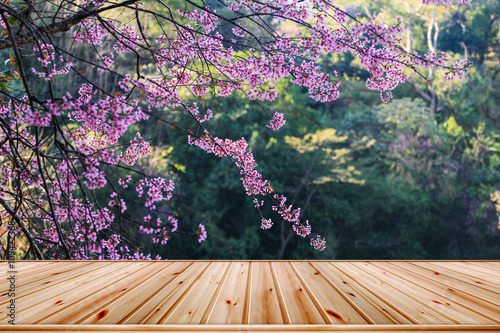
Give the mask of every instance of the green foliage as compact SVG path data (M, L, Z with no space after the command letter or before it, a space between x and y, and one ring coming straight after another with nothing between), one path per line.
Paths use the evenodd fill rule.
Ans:
M333 103L322 104L309 99L305 90L284 81L277 84L279 96L277 101L259 104L249 101L238 93L226 99L208 97L197 103L214 111L215 118L207 124L209 131L221 136L236 132L247 139L264 176L272 180L271 186L278 192L287 194L291 204L302 207L302 218L310 220L314 231L327 237L329 245L324 253L315 252L301 239L288 233L288 229L267 206L262 212L276 223L268 232L259 228L260 217L235 176L237 172L230 161L217 159L193 147L185 147L186 135L168 127L149 129L151 136L158 135L158 147L175 147L162 157L167 160L168 169L177 173L177 195L169 208L179 213L179 226L182 231L192 232L200 222L207 226L208 240L200 246L195 242L186 242L183 237L174 237L168 245L155 248L160 255L170 258L271 259L275 258L418 259L467 258L500 258L500 233L497 227L498 219L490 194L500 189L500 162L498 129L500 92L498 54L492 52L498 44L498 20L492 18L498 7L492 0L464 12L458 7L418 7L418 1L362 1L351 2L346 10L368 16L380 13L379 19L391 16L404 16L409 19L403 23L411 29L411 35L404 36L404 43L413 50L426 52L428 48L427 32L430 25L440 27L436 48L454 52L450 57L458 59L464 55L463 41L472 56L479 60L465 81L458 83L445 82L438 73L423 73L432 77L431 85L424 80L398 88L391 103L383 106L377 94L366 90L364 84L367 74L348 54L323 59L322 65L327 72L339 71L342 81L341 99ZM285 113L287 124L278 133L264 127L275 110ZM490 24L493 33L479 34L484 24ZM182 117L173 114L178 125L183 125ZM288 29L275 22L277 29ZM182 253L171 251L183 247ZM460 27L466 33L456 33Z
M286 194L293 205L302 207L302 218L310 221L314 231L326 236L329 243L326 252L317 253L302 239L294 235L289 238L288 229L268 205L263 207L264 214L273 218L275 224L268 232L260 229L260 216L242 187L237 171L229 160L217 158L187 144L187 133L160 123L158 127L134 128L156 143L150 159L142 161L141 168L145 173L175 174L176 193L164 210L178 213L180 234L165 245L153 245L153 252L167 258L253 259L298 258L392 259L500 258L500 234L495 207L491 194L500 190L500 84L498 3L493 0L477 1L478 5L466 11L456 7L436 7L434 19L440 30L437 46L457 59L464 56L464 44L475 64L466 80L460 83L446 83L434 72L431 86L424 80L398 88L391 104L381 104L378 94L367 90L363 82L368 76L349 53L322 60L326 72L338 71L342 82L341 98L337 102L322 104L310 99L304 89L283 81L277 84L279 95L277 101L258 104L237 93L223 99L210 96L196 101L202 108L214 110L214 118L205 125L216 136L227 137L229 133L238 133L234 140L244 137L249 143L261 171L277 192ZM359 10L363 17L380 13L380 18L398 15L408 17L404 24L411 25L412 35L402 37L413 50L428 51L427 31L432 18L433 6L418 8L417 1L350 1L346 8L351 14ZM0 89L15 93L17 83L12 62L2 66ZM265 127L274 111L284 112L287 125L277 133ZM189 128L183 115L172 109L155 115L183 128ZM201 245L181 233L193 233L200 222L206 226L209 238ZM130 208L122 218L124 229L146 210L138 205ZM117 57L118 66L131 69L137 64L134 58ZM94 56L91 49L80 49L77 54L83 58ZM112 85L112 77L108 82L95 73L95 82ZM153 22L147 22L154 30L148 30L160 34L162 29ZM143 58L141 71L149 76L147 60ZM138 234L129 236L144 241L149 236ZM425 95L435 95L435 107ZM75 87L80 83L76 80L66 84ZM217 9L217 2L209 1L211 8ZM287 29L273 21L277 29ZM179 2L169 1L173 9ZM110 173L110 177L127 176Z

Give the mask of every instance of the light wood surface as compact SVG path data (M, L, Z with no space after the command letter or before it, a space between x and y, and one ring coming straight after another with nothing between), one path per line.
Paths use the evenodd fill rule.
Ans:
M251 331L260 332L323 332L327 331L350 332L388 331L393 332L416 331L460 332L481 331L500 331L500 261L186 261L179 261L104 261L16 262L16 326L8 325L7 306L12 298L8 296L9 283L4 277L0 282L0 331L16 332L89 331L116 332L176 331L237 332Z

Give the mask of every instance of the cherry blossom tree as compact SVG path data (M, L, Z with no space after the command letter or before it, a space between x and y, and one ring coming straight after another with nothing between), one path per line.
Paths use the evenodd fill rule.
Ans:
M266 204L288 223L295 233L308 239L313 248L321 251L326 245L325 239L313 233L309 221L302 219L300 208L288 204L285 194L276 193L269 181L257 170L257 164L245 138L235 140L220 137L210 131L210 119L219 113L204 106L204 97L222 98L235 94L256 102L274 100L277 95L276 82L285 79L308 90L310 97L324 103L338 99L342 85L339 73L325 73L319 63L324 54L350 52L359 58L361 64L370 74L366 88L378 91L383 101L388 102L392 96L391 91L411 75L425 76L426 69L443 70L447 79L463 77L468 61L449 64L445 55L432 52L422 55L407 52L400 45L404 31L399 24L390 26L375 18L365 18L343 9L333 0L233 0L209 3L191 0L169 4L163 0L136 0L116 1L65 0L47 1L27 0L0 2L0 49L10 70L0 76L0 201L2 224L9 237L22 237L28 244L27 257L42 259L150 259L151 255L132 249L131 241L121 230L129 204L141 204L149 213L137 221L127 221L137 232L150 235L152 243L166 244L173 234L181 232L177 216L166 203L174 194L174 181L168 177L150 175L137 166L152 150L151 143L136 130L137 124L148 122L153 126L170 126L186 138L186 142L218 157L229 159L257 210ZM277 111L269 114L268 128L277 132L286 122L284 113ZM202 242L208 237L204 226L201 222L197 229L188 233ZM273 226L272 218L261 213L261 227L266 230ZM191 126L181 126L174 118L174 114L191 120ZM278 28L286 22L295 26L294 32L283 32ZM450 0L422 0L423 4L450 4ZM465 4L469 0L457 0L456 5ZM8 254L8 240L2 251ZM98 80L107 78L106 85Z

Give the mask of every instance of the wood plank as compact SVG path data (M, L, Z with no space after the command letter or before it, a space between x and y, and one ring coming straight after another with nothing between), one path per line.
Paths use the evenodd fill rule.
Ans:
M496 323L492 318L485 317L483 313L474 311L466 307L461 303L454 299L448 298L438 294L434 291L430 291L405 279L396 276L372 264L352 263L351 266L358 266L358 270L363 270L370 274L376 274L382 277L386 285L389 285L397 289L423 304L428 308L424 310L427 314L433 311L444 315L448 318L460 324L483 324ZM439 319L440 321L431 324L447 323L444 319Z
M434 262L433 265L446 268L449 270L463 274L476 279L489 282L496 285L500 285L500 277L497 277L489 273L482 272L480 268L476 268L472 269L461 262L455 262L451 263L447 262ZM499 290L500 292L500 287Z
M451 304L455 303L459 306L464 307L483 316L485 316L491 320L491 323L500 323L500 305L493 305L490 303L482 301L476 297L458 290L455 290L448 285L437 282L434 280L423 279L418 274L398 268L397 265L389 265L386 263L370 263L370 267L374 267L379 268L382 272L386 272L390 274L390 276L385 276L396 280L400 283L405 280L410 284L421 287L433 294L438 295ZM434 304L437 299L433 299Z
M279 304L277 289L273 280L273 276L269 262L252 262L252 283L250 307L250 324L282 324L284 323Z
M63 275L68 273L72 274L73 270L91 266L96 264L91 262L63 262L53 265L49 265L37 267L33 269L31 273L25 275L22 271L19 276L22 281L24 287L29 284L46 278L50 276L54 276ZM104 262L100 264L105 264Z
M77 308L93 307L94 294L100 290L104 289L109 286L113 289L121 286L119 281L127 276L138 273L148 263L140 263L136 265L129 263L119 263L115 264L111 263L87 274L81 276L77 279L73 280L69 280L59 285L50 287L44 290L43 293L35 293L30 299L34 304L26 308L21 308L19 312L20 324L28 323L36 324L70 306L76 305Z
M17 273L13 273L16 275L16 282L20 288L24 288L30 284L39 281L48 277L63 274L77 268L90 264L85 262L83 266L82 263L62 262L64 263L48 263L45 265L34 267L30 270L26 272L26 271L20 269L16 269ZM1 290L7 287L8 281L1 280L0 285ZM0 296L4 296L3 294Z
M73 262L75 261L67 261L49 260L51 261L45 260L30 261L24 260L17 260L13 262L15 267L19 272L27 272L41 266L47 266L51 265L55 265ZM8 261L0 261L3 264L7 267Z
M318 298L313 292L309 285L307 283L304 278L296 268L293 263L294 262L290 262L292 269L296 275L303 287L307 294L311 299L311 300L314 304L318 312L321 316L326 324L333 324L334 322L331 318L333 315L336 319L334 311L329 314L326 311L322 306Z
M419 279L425 279L441 283L448 286L448 290L452 291L455 290L469 295L494 305L498 305L500 296L499 295L479 287L475 284L465 282L439 272L427 269L423 267L413 265L412 263L406 262L387 262L385 266L394 266L402 270L418 274ZM378 265L381 263L375 263Z
M16 284L16 288L19 288L25 285L27 280L29 276L35 276L40 270L39 268L35 267L28 271L24 271L19 267L21 263L16 263L16 265L12 271L14 273L7 273L12 270L7 266L7 262L5 262L5 267L6 271L5 274L7 278L10 275L15 275ZM6 279L2 279L0 282L0 289L2 292L0 296L0 305L7 304L5 303L9 301L7 297L8 292L3 292L5 290L9 290L10 282ZM46 265L54 267L57 266L52 264Z
M474 265L476 265L494 270L497 274L500 274L500 262L481 261L474 261L470 262L467 262Z
M80 284L74 282L80 281L82 283L88 279L96 278L104 274L101 270L112 266L112 263L96 263L89 266L78 267L74 269L53 271L53 275L27 285L20 286L20 298L26 297L30 299L30 303L34 303L34 301L41 294L51 294L58 293L65 289L67 290L78 287Z
M441 266L437 263L417 262L413 262L410 264L417 266L425 268L434 272L440 274L446 275L455 279L463 281L492 292L500 296L500 285L496 285L488 281L483 280L477 277L473 277Z
M114 264L110 263L98 263L95 270L91 270L77 277L68 279L56 285L53 285L36 291L25 297L16 298L19 310L17 314L19 324L32 324L33 322L28 321L29 314L36 309L43 309L44 307L48 307L48 309L53 309L64 305L64 300L67 295L73 293L79 293L81 289L86 287L89 282L97 279L101 276L111 273L119 267L130 265L130 263L118 263ZM1 313L0 322L3 322L5 314ZM50 300L54 298L60 298L52 301L55 303L47 303L49 298Z
M18 270L26 270L36 267L42 263L44 262L42 261L33 261L33 262L21 260L17 260L13 262L14 267ZM3 261L3 259L0 263L6 266L7 268L9 261ZM55 262L54 260L53 264Z
M40 272L40 278L33 278L30 282L26 283L22 277L19 278L19 298L26 297L32 298L36 293L41 291L46 292L45 290L57 290L53 288L61 289L61 286L55 286L67 281L77 279L78 277L100 269L111 264L112 263L86 264L77 263L79 265L71 266L69 265L45 272Z
M16 298L16 326L0 325L0 330L14 332L13 328L24 327L29 330L59 329L97 331L197 331L217 332L222 331L294 332L349 331L355 332L382 331L500 331L500 262L384 261L145 261L53 261L43 262L31 261L26 264L16 262L17 275ZM6 310L0 308L0 321L7 323ZM0 304L6 305L10 300L5 294L0 300ZM6 280L0 282L0 286L9 286ZM74 323L83 324L79 326L67 326ZM22 323L38 323L27 326Z
M90 313L85 315L76 315L74 319L75 323L80 324L114 324L122 321L145 303L159 291L167 285L188 267L192 263L186 262L174 262L170 263L165 263L165 267L160 267L157 273L147 277L134 287L128 289L126 293L120 297L115 298L109 302ZM99 315L105 312L105 316Z
M313 264L321 273L341 290L347 298L366 314L371 321L376 324L412 324L409 320L393 309L387 304L380 301L373 301L374 295L372 294L362 286L334 266L338 263L327 263L319 262Z
M201 323L204 314L206 310L212 303L212 299L217 291L230 264L229 262L214 262L208 270L203 279L199 281L190 293L185 297L183 299L177 308L173 311L171 316L165 321L165 324L197 324Z
M353 303L349 302L349 299L344 296L341 291L332 286L320 271L316 269L309 262L292 263L292 265L302 278L302 281L311 291L318 300L323 311L329 316L332 323L339 324L366 324L371 323L365 318L368 316L360 314L361 310Z
M40 324L54 324L75 323L79 319L95 312L101 307L114 300L118 299L143 282L146 277L155 275L161 271L160 267L165 265L162 263L152 262L145 264L134 272L128 274L124 274L123 277L115 275L115 280L110 282L106 279L110 276L100 278L100 283L95 285L96 290L92 290L92 295L87 298L83 298L67 306L37 322ZM107 311L103 310L97 314L97 317L103 317L107 315ZM88 302L92 305L83 307L81 302Z
M280 309L284 324L291 324L291 321L289 312L286 306L285 301L278 277L274 266L272 262L269 262L269 265L273 279L274 284L276 288L276 294L277 296Z
M446 324L461 323L460 321L432 308L427 304L414 297L405 290L407 286L403 285L398 285L397 281L386 281L387 277L381 273L374 270L370 270L369 267L363 266L361 270L359 266L367 263L339 263L335 265L353 279L368 289L379 299L388 304L395 310L412 322L416 324Z
M496 270L492 268L486 267L479 263L467 262L460 262L455 264L458 266L466 267L472 271L472 272L476 271L486 275L497 280L500 279L500 265L499 267L498 265Z
M119 302L120 298L128 294L142 284L146 281L162 272L165 267L165 263L159 262L152 262L133 273L123 277L104 288L94 291L91 297L92 305L82 308L81 304L77 303L70 305L47 317L38 323L48 324L75 323L95 313L95 318L99 318L106 317L110 311L106 309L99 310L109 304L115 302ZM100 286L106 283L102 277Z
M152 332L260 332L262 333L271 332L349 332L353 333L360 332L426 332L430 331L439 332L444 332L465 333L474 331L477 332L499 332L499 325L351 325L288 325L189 325L187 328L186 325L41 325L37 326L27 325L18 325L12 326L2 329L4 325L0 325L0 331L19 332L68 332L72 331L87 332L139 332L143 333Z
M324 324L325 321L312 300L306 289L295 273L289 262L273 262L272 265L276 273L277 278L279 282L286 308L290 316L291 324Z
M16 301L20 309L33 304L33 300L29 298L30 291L25 288L29 284L25 284L26 278L23 271L19 271L15 275L16 280L15 283L16 287L14 292ZM62 267L59 262L50 262L45 265L52 268L47 270L47 273L51 275L56 275L60 273L63 273L68 264L72 264L75 265L75 263L66 262ZM6 306L10 301L10 297L8 297L8 292L9 288L6 284L2 287L7 291L3 293L0 298L0 318L2 318L6 315L7 311ZM34 270L35 274L41 270L39 267L35 267ZM45 287L44 285L38 288L37 291L39 291ZM8 283L7 279L4 280ZM74 266L78 268L78 265Z
M16 273L23 274L30 274L35 271L39 271L39 267L42 266L46 267L51 266L55 266L63 262L55 261L46 262L48 261L29 262L21 261L16 261L12 264L14 265L14 270L18 272ZM7 260L2 263L5 270L10 269Z
M121 323L128 324L157 324L164 320L166 320L190 289L193 282L197 282L202 275L202 274L210 264L209 262L194 262L185 270L181 273L166 286L145 304L125 320Z
M210 315L207 321L208 324L240 324L244 321L245 308L249 306L246 305L247 299L247 283L249 283L249 262L235 262L230 269L227 278L224 283L221 292L214 305Z

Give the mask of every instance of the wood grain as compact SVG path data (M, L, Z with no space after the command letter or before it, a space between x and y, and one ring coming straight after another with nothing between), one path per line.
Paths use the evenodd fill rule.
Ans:
M10 282L5 279L0 281L0 331L13 332L91 331L112 332L245 332L324 332L328 331L349 332L386 332L436 331L443 332L500 331L500 261L237 261L184 261L108 261L96 262L80 261L16 262L16 325L7 325Z

